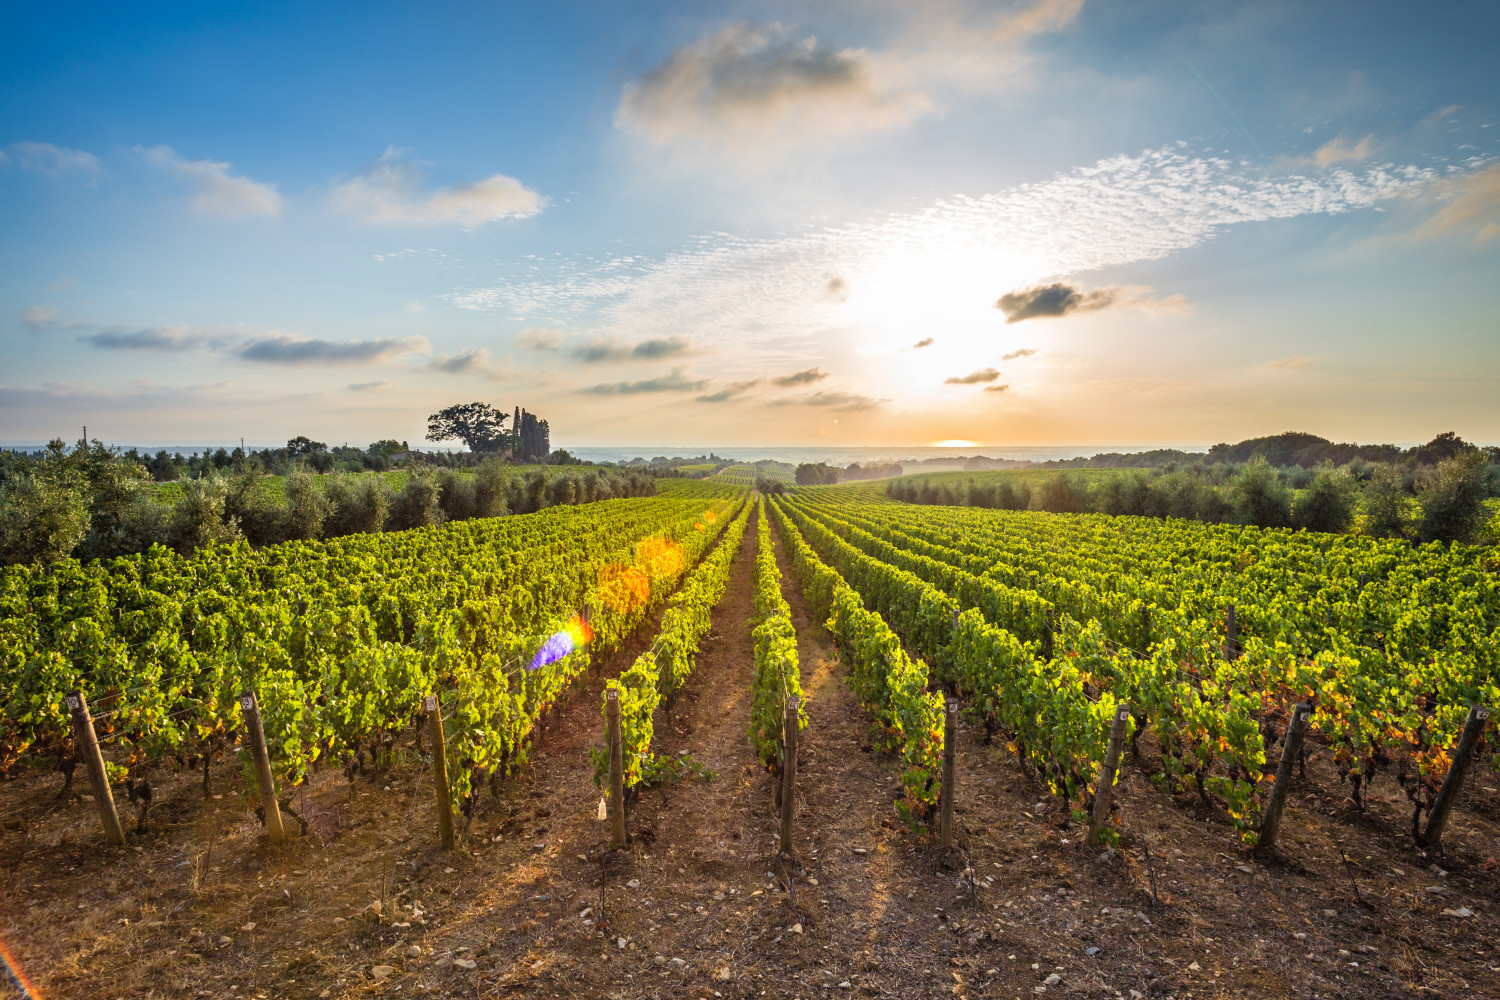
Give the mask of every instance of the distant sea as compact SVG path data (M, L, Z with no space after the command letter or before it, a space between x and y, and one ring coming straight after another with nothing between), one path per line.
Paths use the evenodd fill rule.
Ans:
M853 463L915 462L930 459L953 459L977 456L1035 462L1091 456L1111 452L1129 453L1169 447L1191 452L1207 452L1208 445L1189 445L1094 445L941 447L921 446L872 446L850 447L824 446L719 446L700 445L614 446L559 445L578 458L593 461L627 462L635 458L715 456L737 462L772 460L794 464L822 462L843 467Z
M1130 453L1170 447L1189 452L1207 452L1208 444L1144 445L965 446L959 447L905 446L805 446L643 445L613 446L554 443L554 450L564 449L579 459L624 463L636 458L717 456L737 463L772 460L794 464L822 462L843 467L853 463L917 462L927 459L960 459L974 456L1040 462L1091 456L1108 452ZM134 447L144 454L154 454L160 450L183 455L210 452L222 446L231 451L240 444L236 441L194 445L126 444L113 445L124 450ZM0 445L3 448L26 452L43 449L42 444ZM462 448L438 448L422 443L426 451L458 451ZM251 442L249 448L275 447L282 442L262 444Z

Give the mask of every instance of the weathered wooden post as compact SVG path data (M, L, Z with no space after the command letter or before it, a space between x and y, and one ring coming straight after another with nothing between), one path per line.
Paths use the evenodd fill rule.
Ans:
M1226 610L1226 639L1223 649L1223 654L1226 659L1237 660L1240 656L1236 608L1234 604L1229 604Z
M619 693L614 687L605 691L609 752L609 810L612 834L612 846L623 849L627 844L627 836L624 808L623 755Z
M781 852L793 858L792 836L794 813L795 782L797 762L799 711L799 698L793 694L786 701L784 720L781 801Z
M1148 652L1152 643L1152 617L1150 607L1143 605L1141 609L1142 637L1141 653Z
M1453 753L1450 767L1431 810L1426 828L1419 839L1419 846L1432 847L1438 846L1453 805L1457 798L1467 771L1470 758L1474 747L1482 736L1489 713L1486 707L1474 704L1471 708L1464 727Z
M1293 765L1298 759L1312 709L1308 703L1299 703L1293 707L1292 717L1287 729L1282 758L1279 764L1271 796L1261 825L1258 846L1267 850L1273 848L1279 829L1280 821L1292 778Z
M1053 609L1048 609L1042 638L1042 655L1044 660L1049 661L1053 658L1054 650L1055 613Z
M66 703L70 711L79 754L84 760L93 791L96 807L107 838L114 844L124 846L125 837L112 796L104 763L86 700L80 691L71 691L66 696Z
M251 751L256 770L258 790L264 818L270 841L275 845L284 841L285 835L267 750L262 723L257 700L252 690L247 689L242 694L240 700Z
M445 739L439 699L434 693L425 697L424 707L428 717L434 768L434 777L441 845L444 850L455 849L455 838L452 803L447 770Z
M1111 810L1115 780L1130 715L1130 705L1122 703L1116 706L1106 755L1098 777L1088 836L1089 843L1097 846L1100 842L1101 833L1108 822Z
M944 743L939 833L940 845L944 848L952 848L954 843L956 784L956 742L958 701L949 698L944 705Z

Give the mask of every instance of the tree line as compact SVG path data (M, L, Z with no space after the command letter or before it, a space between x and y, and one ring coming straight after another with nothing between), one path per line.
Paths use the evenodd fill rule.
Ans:
M144 551L156 543L186 554L204 545L244 540L255 546L368 532L402 530L473 518L528 513L552 506L656 494L656 479L644 473L593 468L556 474L535 468L523 474L493 456L464 473L452 468L413 467L400 491L390 488L380 476L336 472L319 476L311 463L290 465L279 497L259 467L210 468L183 483L176 503L162 503L147 467L94 441L70 449L56 439L37 457L0 452L0 563L51 561L71 556L82 559L109 558Z
M1471 448L1431 466L1369 465L1364 468L1276 469L1259 456L1237 468L1221 464L1145 470L1094 479L1060 472L1032 485L1016 477L966 481L895 480L886 488L887 496L904 502L1021 510L1169 517L1328 532L1359 530L1367 535L1416 541L1483 542L1493 515L1487 503L1496 488L1496 476L1483 449Z

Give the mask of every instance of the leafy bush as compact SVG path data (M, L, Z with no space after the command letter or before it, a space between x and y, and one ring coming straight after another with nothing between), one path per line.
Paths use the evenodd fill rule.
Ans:
M1262 458L1257 458L1243 466L1231 485L1231 491L1236 519L1241 523L1263 527L1288 527L1292 521L1290 492L1278 473Z
M207 545L231 542L243 537L236 521L226 510L228 484L221 476L212 475L184 482L182 497L174 507L168 528L170 546L183 555L187 555Z
M404 530L441 524L444 520L444 514L439 505L441 487L436 477L429 471L415 468L410 474L404 488L391 503L386 530Z
M53 562L67 557L86 535L90 521L89 509L82 490L62 478L32 474L7 480L0 488L0 560L8 564L34 561Z
M1328 468L1319 469L1294 505L1293 518L1295 526L1306 530L1337 533L1345 531L1353 521L1355 506L1355 488L1349 474Z
M1476 449L1439 463L1434 472L1417 494L1423 511L1417 530L1418 540L1423 541L1465 542L1477 539L1489 519L1489 511L1485 504L1492 487L1492 474L1482 452Z

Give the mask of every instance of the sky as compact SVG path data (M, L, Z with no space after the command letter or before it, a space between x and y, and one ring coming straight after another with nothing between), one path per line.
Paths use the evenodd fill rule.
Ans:
M1002 2L817 2L35 6L11 13L0 53L0 444L90 435L117 444L278 443L300 433L331 443L423 439L428 413L474 399L548 418L554 445L1004 445L1208 443L1300 429L1339 440L1417 442L1449 429L1480 443L1500 443L1500 123L1500 5L1357 3Z

